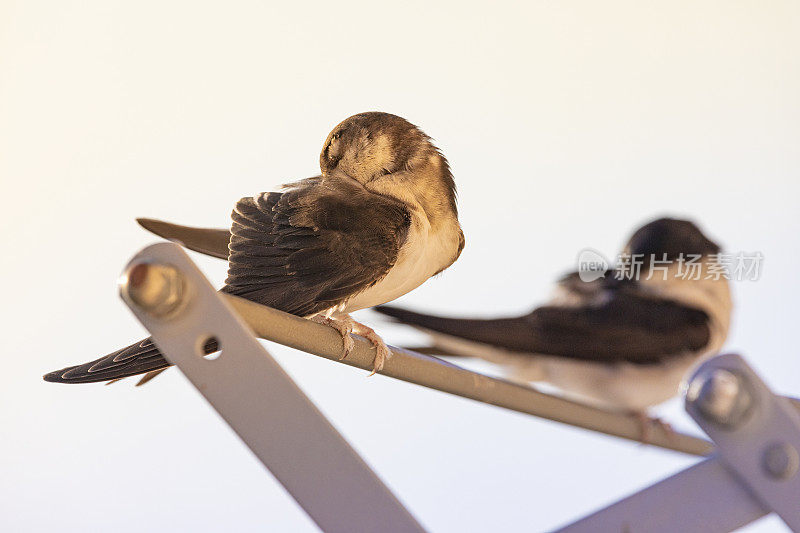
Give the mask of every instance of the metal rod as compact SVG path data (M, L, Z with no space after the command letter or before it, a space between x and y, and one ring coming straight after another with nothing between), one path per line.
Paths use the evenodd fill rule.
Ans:
M530 387L476 373L434 357L392 347L392 354L380 374L477 401L606 434L640 442L642 435L642 420L633 415L604 410L540 392ZM342 339L332 328L230 295L224 295L227 300L259 337L337 362L365 370L371 371L375 354L375 348L366 340L356 336L355 348L347 358L341 361ZM653 424L648 441L649 445L700 456L708 455L714 446L708 441L681 433L667 431L662 425Z

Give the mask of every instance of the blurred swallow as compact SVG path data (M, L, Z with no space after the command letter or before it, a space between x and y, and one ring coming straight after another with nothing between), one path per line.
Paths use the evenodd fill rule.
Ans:
M342 334L344 358L353 346L352 331L365 337L376 346L375 372L382 368L390 350L372 329L353 320L348 313L388 302L410 291L449 266L458 258L465 242L457 217L455 184L447 160L420 129L400 117L385 113L372 112L354 115L336 126L328 135L320 156L321 175L283 186L282 192L269 192L242 199L234 206L231 231L190 228L147 219L139 221L148 229L186 243L190 248L229 260L227 283L221 290L270 307L330 325ZM45 374L45 381L68 383L109 381L144 373L143 383L169 365L149 338L94 361ZM204 347L209 354L218 348L211 342Z
M646 224L633 234L621 257L633 258L631 268L639 261L638 276L633 275L633 268L618 271L622 276L609 270L586 277L577 272L567 275L558 282L551 301L523 316L493 319L445 318L388 306L376 307L377 311L429 333L431 345L411 349L433 354L476 357L503 365L512 379L528 382L545 382L556 386L565 393L603 406L643 414L646 409L677 395L682 378L691 366L721 349L728 332L732 305L727 278L713 274L719 267L719 246L707 238L691 221L662 218ZM699 280L687 275L689 256L700 267Z

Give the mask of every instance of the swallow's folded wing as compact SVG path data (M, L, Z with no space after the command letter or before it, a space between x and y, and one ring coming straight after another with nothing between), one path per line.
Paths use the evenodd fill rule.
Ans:
M306 316L338 306L382 279L396 262L401 247L405 242L410 225L410 217L403 203L388 197L371 193L350 179L331 180L323 186L317 179L305 180L283 193L271 192L240 200L233 211L227 284L222 290L280 310L301 316Z
M136 221L143 227L149 231L168 240L176 242L191 250L222 259L228 259L228 246L231 232L227 229L201 228L185 226L148 218L140 218Z
M433 316L388 306L376 307L376 311L391 316L404 323L418 327L424 330L515 352L559 356L574 359L611 362L656 363L667 357L699 350L708 344L710 336L707 314L700 310L684 306L673 301L648 298L636 294L619 292L600 305L577 307L547 306L538 308L528 315L514 318L490 319L462 319Z

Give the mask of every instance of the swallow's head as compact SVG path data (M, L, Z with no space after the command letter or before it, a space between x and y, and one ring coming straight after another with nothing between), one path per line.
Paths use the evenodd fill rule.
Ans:
M646 262L653 256L660 261L666 253L666 259L674 261L681 256L718 254L720 250L720 246L705 236L699 228L691 221L671 218L659 218L641 227L633 234L624 251L630 255L641 254Z
M323 177L337 170L364 184L376 179L406 171L410 171L425 165L437 165L442 168L447 168L447 162L431 142L430 138L414 125L399 116L380 112L366 112L349 117L334 128L328 136L320 156L320 165Z
M351 116L335 127L327 137L320 156L320 165L323 179L330 175L345 175L357 181L373 192L394 197L407 203L421 206L431 223L436 219L457 218L455 183L447 161L428 136L414 125L399 116L380 112L367 112Z

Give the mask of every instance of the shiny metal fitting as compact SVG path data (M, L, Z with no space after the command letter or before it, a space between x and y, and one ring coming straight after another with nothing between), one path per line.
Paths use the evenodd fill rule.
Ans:
M141 310L153 316L160 318L167 318L176 314L181 308L187 297L187 286L184 277L180 271L171 265L148 262L138 262L129 266L119 281L120 291L123 297Z
M717 368L699 374L689 383L686 399L688 405L693 408L708 421L728 429L734 429L743 423L749 415L754 404L754 397L743 377L728 370Z

